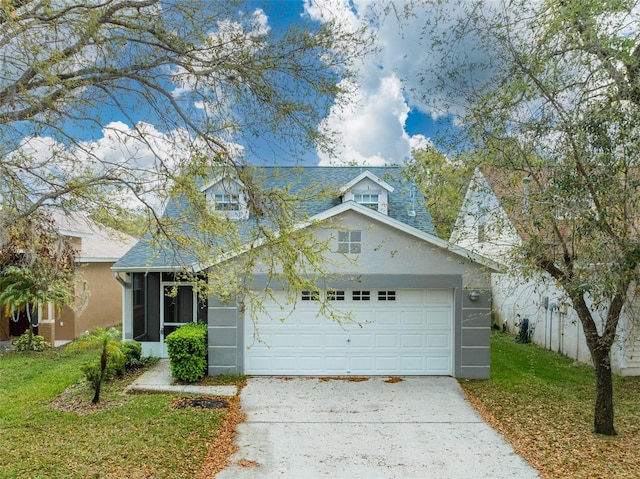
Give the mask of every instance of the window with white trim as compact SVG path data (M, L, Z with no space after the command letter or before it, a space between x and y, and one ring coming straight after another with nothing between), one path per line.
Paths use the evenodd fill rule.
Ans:
M359 290L355 290L353 291L352 292L352 300L355 301L370 301L370 291Z
M354 193L354 201L367 207L378 211L379 203L379 193Z
M338 253L346 253L357 254L361 253L361 246L362 242L361 231L338 231Z
M236 211L240 210L240 204L239 200L238 195L225 193L217 193L213 195L214 203L214 209L217 211Z
M396 291L392 291L390 290L388 291L378 291L378 301L395 301L396 299Z

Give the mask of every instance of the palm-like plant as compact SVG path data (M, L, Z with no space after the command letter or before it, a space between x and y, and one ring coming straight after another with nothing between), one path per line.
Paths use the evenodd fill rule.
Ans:
M94 391L93 404L97 404L100 399L101 387L104 381L110 377L121 363L124 368L124 362L125 356L122 350L120 336L120 332L114 328L107 330L100 328L95 328L92 332L84 335L70 345L70 349L86 349L95 347L99 349L100 353L100 357L92 361L85 363L83 370Z

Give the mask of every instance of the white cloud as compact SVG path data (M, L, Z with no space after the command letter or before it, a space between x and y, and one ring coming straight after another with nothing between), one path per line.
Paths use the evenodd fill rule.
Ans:
M341 136L335 158L320 154L320 165L355 163L359 164L380 165L401 162L409 158L410 150L410 139L403 129L409 110L402 95L401 84L397 76L392 75L369 79L376 85L370 85L368 90L359 90L346 108L333 108L329 116L322 127L326 130L334 131Z
M406 131L406 119L411 108L435 119L443 115L462 115L465 106L459 102L455 84L441 85L435 76L429 73L441 68L443 59L460 63L460 70L473 67L474 81L481 83L486 80L486 71L477 68L486 59L486 54L479 50L473 39L468 39L439 54L429 47L437 35L448 36L460 18L465 18L467 5L463 2L453 2L447 6L449 14L441 17L439 11L429 10L424 6L415 8L412 15L404 17L402 13L406 2L394 1L396 10L388 10L384 16L382 10L388 4L370 0L317 0L312 2L307 0L305 6L307 14L313 19L319 21L337 20L340 25L355 26L364 18L377 18L370 23L377 40L377 51L363 60L359 68L358 91L349 98L348 107L341 109L333 108L322 126L342 134L335 159L320 154L321 164L342 164L352 162L367 164L398 163L407 160L412 149L432 144L431 140L423 135L410 136ZM431 33L426 34L437 15L439 23L434 22Z
M49 137L27 137L22 140L20 148L12 154L10 160L22 165L20 172L21 180L36 195L44 195L56 185L62 185L76 178L81 181L94 176L106 175L111 178L117 178L121 185L127 184L136 191L145 202L160 212L171 180L171 172L179 169L178 165L189 159L196 144L186 131L176 130L166 133L159 131L152 125L140 122L133 128L121 122L111 122L102 129L103 136L93 141L83 141L71 146L66 146ZM141 205L129 189L123 188L119 191L113 190L126 205L133 207Z

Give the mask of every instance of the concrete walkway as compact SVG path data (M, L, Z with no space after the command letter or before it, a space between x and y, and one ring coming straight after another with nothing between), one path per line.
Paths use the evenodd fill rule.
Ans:
M147 370L131 384L127 387L126 392L161 392L181 394L185 393L218 396L233 396L237 394L237 386L232 385L228 386L203 386L176 384L174 379L171 375L169 361L168 359L160 359L157 364Z
M446 377L410 377L394 383L378 377L359 382L336 380L321 381L317 378L249 378L241 394L242 409L247 415L246 421L238 426L237 446L241 449L231 458L232 466L217 474L216 479L253 479L268 478L291 479L389 479L393 478L412 479L506 479L532 479L540 477L495 430L488 426L471 406L455 379Z

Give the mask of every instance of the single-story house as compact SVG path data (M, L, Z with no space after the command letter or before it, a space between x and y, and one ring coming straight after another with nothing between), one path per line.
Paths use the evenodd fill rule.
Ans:
M137 242L135 238L100 224L80 213L63 213L57 210L50 210L50 214L59 232L70 240L77 253L76 262L81 280L76 285L76 303L73 308L65 307L58 311L51 305L43 305L39 306L37 332L52 344L69 341L96 327L109 327L118 325L121 321L122 289L110 269L117 260ZM25 314L21 314L16 321L9 317L3 317L0 329L0 339L19 336L28 329L28 320Z
M449 241L503 265L500 272L493 272L491 276L494 322L515 334L519 333L523 320L527 320L532 341L542 346L587 364L591 364L591 356L587 347L581 323L566 294L546 272L526 279L511 262L509 254L512 248L526 238L527 232L520 226L519 213L522 207L526 207L528 178L523 178L521 184L512 186L516 191L504 192L501 173L490 168L477 168L472 177ZM622 375L640 375L640 337L636 328L628 327L628 319L623 311L616 343L612 348L612 368L614 373ZM503 199L507 193L510 198L520 195L523 204L505 207Z
M445 375L467 378L488 378L490 360L490 272L496 263L436 237L430 214L400 167L354 167L255 167L255 177L260 178L262 191L287 190L290 195L314 185L328 194L294 202L303 213L297 227L329 245L325 253L327 271L318 276L315 289L299 291L297 301L290 301L287 285L269 283L269 273L256 266L245 291L238 291L233 300L222 300L212 294L203 300L197 295L193 284L176 282L176 274L187 269L206 277L207 270L223 258L204 265L184 254L164 250L148 236L142 239L112 267L123 286L123 338L141 341L144 353L165 357L164 337L182 323L199 320L208 323L208 374L228 373L259 375ZM232 219L245 239L256 225L240 180L225 176L202 186L202 193L212 200L209 206ZM172 218L187 218L189 207L183 198L171 199L163 215ZM257 319L253 320L250 293L264 290L268 283L270 294L264 296ZM328 300L334 309L349 316L351 321L337 322L324 314L320 299Z

